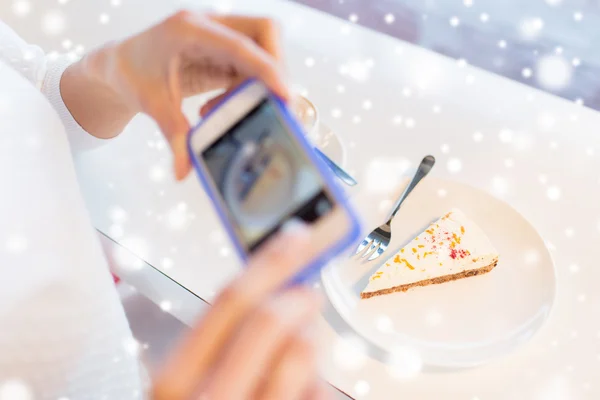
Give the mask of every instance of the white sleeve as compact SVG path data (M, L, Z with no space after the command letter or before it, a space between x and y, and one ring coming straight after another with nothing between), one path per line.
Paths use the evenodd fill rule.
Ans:
M84 130L73 117L63 101L60 90L60 83L64 70L77 59L71 55L47 56L41 48L26 42L4 23L0 20L0 61L3 61L18 72L44 94L58 114L64 126L73 152L92 149L104 144L107 140L97 138Z

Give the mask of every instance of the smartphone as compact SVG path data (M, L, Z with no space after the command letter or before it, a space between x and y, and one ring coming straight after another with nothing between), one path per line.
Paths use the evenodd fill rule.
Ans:
M299 282L308 280L333 257L340 253L359 238L360 226L358 219L326 165L316 156L299 123L282 100L270 91L259 80L248 80L233 91L224 99L189 132L188 147L196 172L210 198L240 257L247 262L257 250L271 238L289 219L299 219L308 225L312 238L311 261L292 281Z

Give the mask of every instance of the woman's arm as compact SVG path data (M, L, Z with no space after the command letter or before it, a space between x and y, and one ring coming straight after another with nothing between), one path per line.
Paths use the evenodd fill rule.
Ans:
M109 48L105 48L86 56L81 60L70 65L64 72L60 81L60 93L64 103L73 117L83 129L97 138L108 139L117 136L140 110L134 108L123 99L115 90L98 78L97 71L103 68L102 62Z
M280 51L276 29L270 19L230 16L210 16L182 11L141 33L93 52L67 68L62 78L60 89L64 102L77 122L91 134L100 138L110 138L121 132L129 120L138 112L146 113L156 121L173 150L175 174L178 179L185 177L191 168L186 143L186 135L190 127L181 109L181 102L186 96L217 89L229 89L249 77L259 78L285 99L289 97L287 86L284 82L280 66Z

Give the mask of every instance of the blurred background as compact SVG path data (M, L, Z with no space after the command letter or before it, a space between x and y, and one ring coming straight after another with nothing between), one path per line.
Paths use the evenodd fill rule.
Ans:
M362 25L457 59L462 59L472 65L557 95L600 111L600 0L292 0L300 3L346 19L351 23Z
M353 24L361 25L462 61L600 111L600 0L281 0L295 2L331 14L347 21L349 27ZM68 36L68 25L77 25L81 22L66 18L64 12L86 14L97 12L98 25L81 24L80 32L109 28L103 37L115 36L134 27L142 27L154 21L144 13L139 13L137 21L128 21L127 29L111 19L116 9L138 0L97 0L93 1L63 0L3 0L0 10L0 18L21 32L28 40L43 45L46 51L70 51L81 53L86 50ZM171 8L193 5L194 0L159 0L162 8ZM231 9L232 0L215 0L215 10L225 12ZM31 35L33 25L37 27L38 35Z

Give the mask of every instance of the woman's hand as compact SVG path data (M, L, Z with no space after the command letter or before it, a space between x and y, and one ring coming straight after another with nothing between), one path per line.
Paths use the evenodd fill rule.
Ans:
M277 29L272 21L264 18L204 15L187 11L181 11L147 30L125 40L111 44L93 52L77 63L67 69L61 82L61 90L65 103L77 121L89 132L96 136L106 138L117 135L134 114L144 112L156 121L173 150L175 175L178 180L187 175L191 168L185 137L191 127L180 109L184 97L217 89L230 89L249 77L259 78L284 99L289 99L288 89L283 77L280 45Z
M316 346L313 338L306 334L306 328L312 326L320 307L319 299L307 288L292 288L280 292L281 287L308 261L309 238L304 230L294 233L283 233L256 256L249 268L225 289L202 320L187 336L164 367L162 373L155 379L151 399L156 400L194 400L198 399L223 400L235 399L270 400L317 400L329 398L317 375L316 364Z

